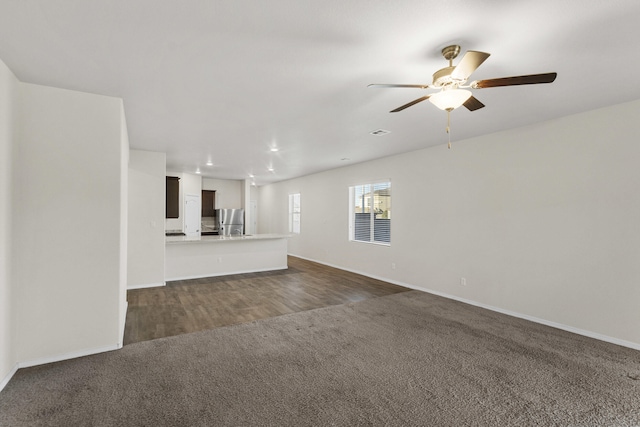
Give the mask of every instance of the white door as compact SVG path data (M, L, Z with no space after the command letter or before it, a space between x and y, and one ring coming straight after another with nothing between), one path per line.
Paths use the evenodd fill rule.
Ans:
M201 201L199 195L187 195L185 199L185 228L184 233L188 236L200 235L201 225Z
M250 224L248 224L248 231L245 231L246 234L250 234L253 235L257 233L257 201L253 200L250 200Z

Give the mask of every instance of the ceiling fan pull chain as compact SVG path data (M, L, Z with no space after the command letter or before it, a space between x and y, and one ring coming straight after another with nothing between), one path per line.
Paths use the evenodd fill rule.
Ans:
M451 145L450 130L450 112L448 109L447 114L447 124L446 131L448 135L448 149L451 149Z

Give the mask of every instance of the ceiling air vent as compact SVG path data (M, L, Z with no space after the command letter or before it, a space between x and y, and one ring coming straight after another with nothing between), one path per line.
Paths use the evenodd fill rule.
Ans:
M380 129L370 132L370 134L379 136L384 135L390 133L390 131L382 129Z

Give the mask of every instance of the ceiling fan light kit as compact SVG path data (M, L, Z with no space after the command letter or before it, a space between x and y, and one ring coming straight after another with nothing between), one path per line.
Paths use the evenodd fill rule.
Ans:
M436 71L433 75L432 84L371 84L367 87L381 87L429 89L438 89L436 93L428 94L390 111L393 113L401 111L427 99L438 108L447 111L447 114L460 106L464 106L470 111L474 111L484 107L484 104L474 97L470 89L478 89L505 86L551 83L557 78L557 72L508 77L474 81L466 85L469 76L491 55L489 53L474 51L467 51L457 65L453 67L453 60L459 55L461 48L456 44L443 48L441 52L444 58L449 62L449 66ZM450 135L449 124L445 130Z
M448 90L443 90L434 94L429 97L429 101L441 110L450 111L462 106L472 95L471 91L463 89L450 89Z

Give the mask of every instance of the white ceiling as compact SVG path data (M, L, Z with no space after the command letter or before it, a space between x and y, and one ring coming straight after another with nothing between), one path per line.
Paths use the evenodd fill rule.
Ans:
M124 98L131 148L167 152L167 170L194 173L198 167L205 177L246 180L251 173L260 185L385 156L438 145L446 149L446 114L427 101L395 114L388 111L423 95L423 90L366 88L369 83L431 83L431 73L447 65L439 50L454 42L466 50L488 51L492 56L472 75L471 80L556 71L559 78L552 84L475 90L474 95L487 106L472 113L463 108L452 112L452 142L458 140L640 98L640 0L487 0L483 1L377 0L179 0L0 0L0 57L21 81ZM369 134L377 128L391 131L383 137Z

